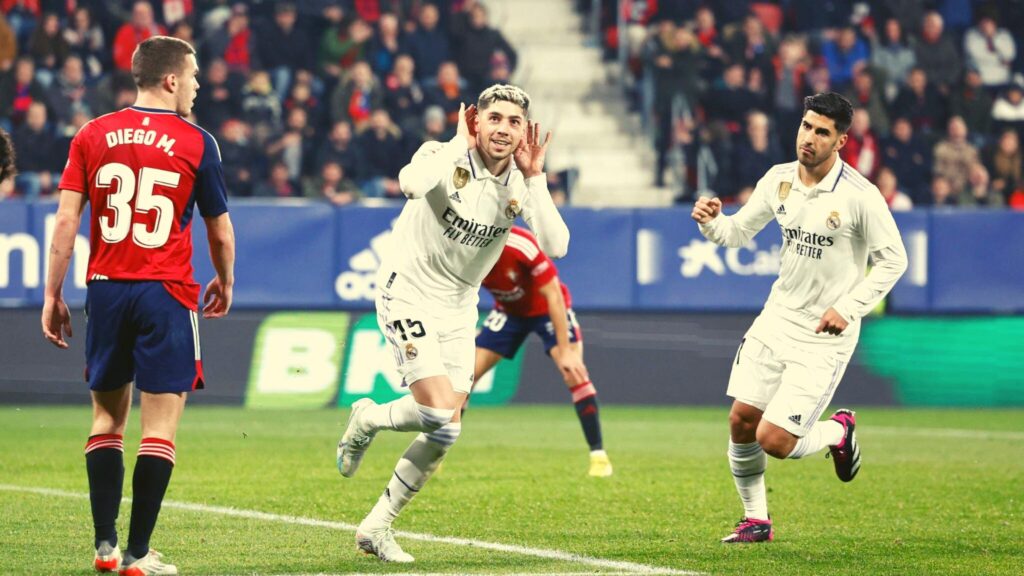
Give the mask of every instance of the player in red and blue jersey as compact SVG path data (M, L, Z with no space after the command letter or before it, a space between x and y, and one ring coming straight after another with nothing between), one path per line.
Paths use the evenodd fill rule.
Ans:
M219 149L212 135L183 118L190 113L198 88L198 68L194 49L187 42L158 35L141 43L132 57L132 73L139 91L135 105L90 121L74 136L63 176L42 315L43 336L60 348L68 348L65 338L72 335L70 316L61 291L85 204L90 203L90 249L86 311L86 374L93 400L93 422L85 453L95 534L95 569L130 576L178 574L148 545L175 462L175 435L188 392L204 387L197 317L200 287L193 279L191 232L195 206L205 221L216 277L206 286L204 318L219 318L229 313L234 280L234 232L228 213ZM133 380L141 395L142 437L133 477L133 498L127 550L122 559L115 528L123 482L123 435L131 404Z
M478 381L502 359L514 357L522 344L531 333L537 334L544 343L545 352L553 359L570 391L590 452L589 476L603 477L612 475L612 466L603 448L596 391L583 362L582 334L571 306L571 297L568 287L560 282L555 264L540 248L532 234L523 228L513 227L499 259L482 284L495 298L495 307L486 318L477 337L474 381Z

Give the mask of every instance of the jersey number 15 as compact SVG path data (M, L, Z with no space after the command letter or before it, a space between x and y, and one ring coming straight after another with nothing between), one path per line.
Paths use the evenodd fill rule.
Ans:
M154 195L155 185L176 188L181 178L179 173L148 167L140 169L138 181L133 170L127 165L115 162L101 166L96 175L96 186L102 188L109 188L115 179L118 183L117 192L107 195L106 207L113 210L113 217L99 217L102 239L111 245L126 240L130 232L134 243L144 248L159 248L168 241L174 216L174 206L172 200L166 196ZM136 213L144 214L156 211L152 231L145 222L132 222ZM134 196L134 209L130 203Z

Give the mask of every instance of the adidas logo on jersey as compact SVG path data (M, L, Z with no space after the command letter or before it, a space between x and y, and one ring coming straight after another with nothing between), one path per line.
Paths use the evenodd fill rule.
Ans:
M391 231L390 227L370 239L368 247L358 252L350 257L348 263L349 270L342 271L337 277L335 283L335 291L341 300L350 301L373 301L376 287L376 273L385 249L384 245L390 239Z
M797 414L789 417L789 420L794 423L798 425L801 425L802 418L801 415Z
M779 208L777 209L776 214L783 215L787 214L786 213L785 206L780 204Z
M461 203L461 198L457 189L453 194L449 195L450 199L456 202Z

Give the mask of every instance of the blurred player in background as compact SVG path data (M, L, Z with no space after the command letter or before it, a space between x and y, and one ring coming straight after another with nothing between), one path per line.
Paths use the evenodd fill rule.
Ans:
M495 307L485 320L476 340L475 382L477 382L503 358L513 358L530 333L536 333L544 343L545 351L556 365L568 387L590 451L589 476L606 477L612 475L612 466L603 446L596 392L583 361L582 335L571 306L571 297L567 286L560 282L555 265L540 248L532 234L520 227L514 227L496 265L484 279L482 284L495 298Z
M85 205L91 203L86 326L86 378L92 392L93 422L85 453L95 534L95 569L129 576L174 575L178 571L148 546L175 463L175 435L188 392L204 387L197 319L200 286L193 281L191 230L195 205L205 221L216 277L206 286L204 318L220 318L228 313L233 298L234 235L226 204L226 195L218 146L210 134L182 118L190 113L199 86L195 51L187 42L157 35L141 43L132 57L132 73L139 92L134 105L88 122L74 137L63 176L42 315L43 336L62 349L72 332L69 310L62 297L62 287ZM142 437L134 471L132 508L127 550L122 560L116 528L123 483L123 435L132 400L132 380L140 391Z
M13 188L13 178L17 173L15 161L16 161L16 155L10 135L2 129L0 129L0 199L4 198L7 194L5 186Z
M796 141L797 161L773 166L758 183L748 203L732 216L722 216L719 198L700 198L691 212L703 235L720 245L741 247L774 219L782 230L781 270L764 307L741 342L732 369L727 394L735 399L730 414L729 462L746 513L723 543L771 541L774 534L767 508L764 474L767 462L766 453L780 459L802 458L829 446L837 476L846 483L852 480L860 469L860 453L855 434L855 415L851 410L839 409L829 420L817 421L830 402L858 341L861 318L870 312L893 287L907 267L907 257L897 226L879 190L837 155L845 143L853 113L851 103L836 93L823 93L807 97ZM869 253L874 265L865 276Z
M399 174L401 190L409 198L394 226L389 249L378 271L376 307L379 327L390 344L398 369L412 393L380 406L367 398L355 402L337 451L337 465L343 477L353 476L376 432L383 430L420 432L398 462L386 490L356 531L357 549L378 556L382 561L410 562L414 559L395 542L391 524L403 508L423 487L461 432L460 410L474 382L474 345L480 284L499 258L515 219L521 215L547 253L558 258L567 252L569 233L549 194L543 167L551 133L541 140L539 125L528 121L529 96L516 86L495 85L482 92L475 107L460 106L457 134L450 142L426 142Z

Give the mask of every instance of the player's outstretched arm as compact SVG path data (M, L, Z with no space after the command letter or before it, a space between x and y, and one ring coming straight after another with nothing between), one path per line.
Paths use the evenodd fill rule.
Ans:
M748 202L733 215L725 216L721 214L722 204L718 198L699 198L695 203L691 215L692 219L698 222L700 232L707 238L717 244L730 247L743 247L769 222L774 219L774 212L767 198L767 191L770 186L770 180L766 174L758 183Z
M548 305L548 311L556 338L556 345L551 351L551 356L568 386L572 387L583 383L589 380L588 372L578 351L569 342L569 327L565 303L559 280L556 276L537 290L544 296Z
M73 336L69 310L63 298L62 289L73 251L75 239L81 222L81 218L86 202L86 196L82 193L66 190L61 190L54 231L50 249L48 270L41 321L44 337L59 348L69 348L65 338Z
M529 122L524 136L513 155L514 160L525 180L528 196L523 209L523 219L534 233L543 252L553 258L561 258L567 253L569 240L569 231L552 200L543 169L547 150L552 140L552 133L548 131L542 143L540 137L540 127L538 123Z
M476 107L471 105L467 109L465 104L460 104L458 129L455 137L447 143L435 142L427 142L422 145L413 157L411 162L401 169L399 176L399 186L405 196L410 199L421 198L440 185L452 168L452 163L476 145Z
M203 318L219 318L228 314L232 303L233 295L235 251L235 240L233 228L229 215L226 211L218 216L205 218L211 260L216 272L216 277L210 281L206 288L203 300L204 304L203 313Z

